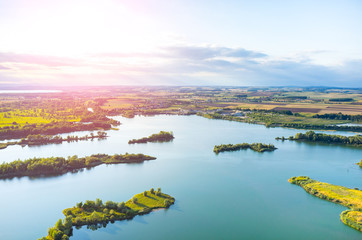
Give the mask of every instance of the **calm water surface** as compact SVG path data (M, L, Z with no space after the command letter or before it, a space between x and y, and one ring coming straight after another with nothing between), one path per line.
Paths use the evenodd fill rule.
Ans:
M36 239L46 235L48 228L54 225L59 218L63 218L62 209L73 206L78 202L99 198L103 200L126 201L134 195L147 189L161 187L163 191L175 197L177 202L170 209L155 211L148 215L138 216L132 220L117 222L106 227L93 231L84 227L79 230L74 230L73 240L144 239L317 239L361 239L361 233L344 225L339 219L339 214L347 208L320 199L306 193L302 188L287 183L289 177L301 175L307 175L317 180L345 186L362 188L362 171L355 163L360 161L362 151L356 148L273 140L278 136L287 136L306 131L277 128L267 128L263 126L218 120L212 120L194 116L157 116L153 117L136 117L132 119L117 117L123 124L119 127L119 131L109 131L109 139L101 141L93 141L35 147L12 146L0 151L0 161L12 161L19 158L78 155L83 156L98 153L141 153L156 156L157 160L145 162L141 164L126 164L101 166L74 174L69 173L63 176L33 179L27 177L8 180L0 180L1 197L0 240L20 239ZM253 142L274 143L278 149L273 152L259 153L248 150L222 153L215 155L212 150L215 144ZM160 130L173 131L176 139L169 143L155 143L128 145L129 139L147 136Z

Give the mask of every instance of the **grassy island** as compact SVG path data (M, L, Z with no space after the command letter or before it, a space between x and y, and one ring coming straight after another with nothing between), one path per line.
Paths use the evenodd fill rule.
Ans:
M226 144L218 145L214 146L214 150L213 151L217 154L221 152L228 151L237 151L243 149L250 149L258 152L273 151L277 149L273 144L253 143L252 144L246 143L242 143L240 144Z
M162 193L159 187L156 192L153 188L148 191L137 194L131 199L126 202L116 203L118 202L108 201L104 203L100 199L96 199L96 201L92 201L88 200L84 202L77 203L75 207L64 209L63 212L66 217L64 220L59 219L54 227L49 228L47 236L40 239L41 240L67 240L72 234L73 226L78 227L85 225L96 225L101 224L105 225L110 222L118 221L127 219L131 219L135 216L149 213L154 209L167 208L174 204L175 200L174 198L166 194Z
M160 131L160 132L156 134L152 134L151 136L142 138L140 139L135 139L129 140L129 144L141 143L154 142L166 142L171 141L174 139L173 132Z
M288 137L290 138L281 137L277 137L276 140L285 140L300 141L313 142L317 142L335 144L340 144L353 146L358 147L362 147L362 135L348 136L336 135L332 135L320 133L316 133L313 131L308 131L305 134L301 133L297 133L294 137L292 136Z
M33 177L51 175L58 175L63 174L69 172L73 172L85 168L89 168L104 164L133 163L137 163L142 162L146 160L153 160L157 158L150 156L142 154L127 154L117 154L113 155L101 154L96 154L89 156L79 158L76 155L71 157L70 156L66 159L62 157L38 158L34 158L23 161L19 160L7 163L2 163L0 166L0 179L12 178L14 177L31 176Z
M351 189L344 187L317 181L310 178L306 176L301 176L297 177L293 177L288 180L290 183L298 185L302 187L309 193L322 199L336 203L350 208L350 210L343 211L340 216L342 222L349 226L358 230L362 232L362 191L355 189Z

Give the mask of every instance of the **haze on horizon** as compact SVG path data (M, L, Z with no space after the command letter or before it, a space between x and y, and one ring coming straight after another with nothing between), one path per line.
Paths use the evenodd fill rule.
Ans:
M80 0L76 1L14 0L1 0L0 5L0 85L61 85L65 86L80 85L224 85L247 86L317 86L362 87L362 2L357 0L285 1L268 1L264 0L248 1L227 1L155 0L144 1L138 0Z

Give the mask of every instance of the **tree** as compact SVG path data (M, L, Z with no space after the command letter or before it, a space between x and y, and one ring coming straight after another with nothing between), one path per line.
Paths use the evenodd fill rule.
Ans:
M62 231L64 230L64 226L62 220L63 219L59 219L55 225L55 229L56 228Z
M70 235L70 234L72 230L72 217L70 216L68 216L64 219L63 224L63 225L65 229L64 228L64 232L66 235Z
M138 203L138 198L137 197L133 197L132 200L133 203L136 204Z
M151 188L150 191L151 194L154 194L155 193L154 188Z
M125 207L125 203L123 202L120 203L119 202L117 206L119 210L121 210Z
M144 191L143 194L146 198L147 196L147 191Z
M101 201L98 197L95 202L96 207L100 207L103 206L102 199Z

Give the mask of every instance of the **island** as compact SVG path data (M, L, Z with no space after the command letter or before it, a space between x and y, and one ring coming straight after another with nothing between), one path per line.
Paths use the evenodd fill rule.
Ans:
M355 189L351 189L344 187L317 181L310 178L306 176L300 176L298 177L293 177L288 180L290 183L298 185L305 189L309 193L313 195L322 199L336 203L350 208L350 210L343 211L340 216L341 221L345 224L359 231L362 231L362 191Z
M174 139L173 132L160 131L160 132L156 134L152 134L151 136L142 138L140 139L135 139L129 140L128 144L142 143L153 142L168 142L173 140Z
M359 163L356 163L356 165L358 165L361 169L362 167L362 161L361 159Z
M215 145L213 151L217 154L221 152L228 151L237 151L243 149L250 149L254 151L261 152L269 151L273 151L277 149L273 144L253 143L252 144L246 143L242 143L240 144L229 144Z
M92 132L90 135L80 136L70 136L64 137L57 135L42 135L38 134L34 135L29 135L25 138L23 138L19 141L11 141L4 143L0 143L0 149L4 149L11 145L31 146L35 146L51 144L60 144L63 142L73 142L84 141L93 140L97 138L100 139L105 139L108 137L106 132L102 131L98 131L96 136Z
M108 201L104 203L99 199L92 201L88 200L84 202L77 203L74 207L65 209L64 208L63 213L66 217L64 220L60 219L57 222L53 227L49 228L47 236L39 239L42 240L68 240L71 235L72 237L73 226L78 227L85 225L90 225L107 224L110 222L118 221L127 219L131 219L135 216L150 213L153 209L168 208L175 202L175 198L171 197L171 196L161 192L161 188L158 188L156 192L152 187L149 191L145 191L142 193L137 194L125 203L123 202L117 203L119 202Z
M19 160L7 163L2 163L0 166L0 179L4 179L16 177L20 177L27 176L36 177L52 175L59 175L64 174L68 172L75 172L81 169L94 167L103 164L135 163L139 163L148 160L153 160L157 158L150 156L142 154L127 154L116 154L112 155L102 154L96 154L80 158L76 155L71 157L70 156L66 159L62 157L36 158L28 159L23 161Z
M317 142L333 144L339 144L353 146L358 147L362 147L362 135L348 136L336 135L332 135L320 133L316 133L313 131L308 131L304 134L302 133L298 133L294 136L295 137L291 136L287 138L283 137L277 137L276 140L280 140L284 141L285 140L300 141L313 142Z

